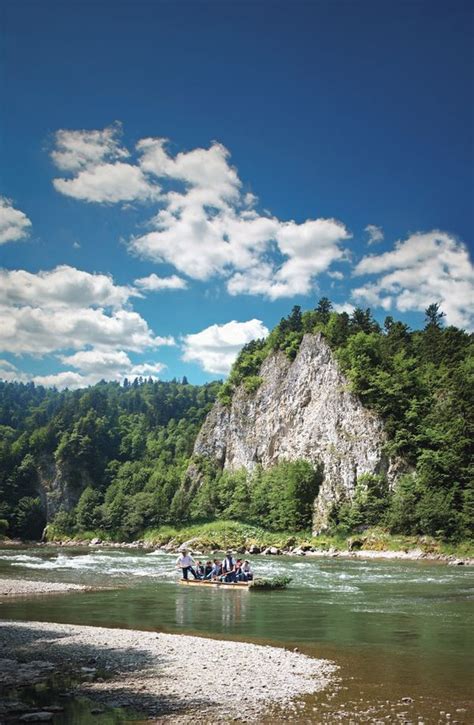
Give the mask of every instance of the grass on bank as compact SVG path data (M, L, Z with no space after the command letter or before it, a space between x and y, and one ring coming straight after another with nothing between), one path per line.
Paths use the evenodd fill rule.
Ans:
M247 550L253 545L261 548L274 547L284 550L295 547L311 547L323 551L333 549L341 551L360 549L375 551L407 551L419 548L426 553L462 556L474 556L474 542L470 541L455 543L443 542L427 536L420 537L391 534L381 528L374 527L349 536L322 534L316 537L310 532L279 532L269 531L261 527L231 520L217 520L179 527L167 526L145 530L137 540L144 541L147 545L159 547L171 543L175 549L187 542L191 542L191 548L198 550L224 550L228 548ZM60 540L87 541L98 538L105 542L117 542L122 540L111 532L99 531L80 532L72 536L60 531L51 524L47 527L47 540L51 542Z

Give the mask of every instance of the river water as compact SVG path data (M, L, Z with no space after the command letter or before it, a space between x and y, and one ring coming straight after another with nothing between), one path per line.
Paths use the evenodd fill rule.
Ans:
M0 602L1 619L20 619L118 627L232 638L299 649L312 656L329 658L339 664L340 691L313 697L309 704L316 708L313 722L359 722L383 719L387 722L471 722L469 713L474 663L474 575L469 567L452 567L432 562L370 561L330 558L254 557L252 562L257 576L291 575L293 581L287 591L259 592L183 587L176 584L175 556L159 552L43 547L0 549L0 575L110 587L103 591L77 592L32 599L19 599ZM402 698L411 698L414 702L402 704Z

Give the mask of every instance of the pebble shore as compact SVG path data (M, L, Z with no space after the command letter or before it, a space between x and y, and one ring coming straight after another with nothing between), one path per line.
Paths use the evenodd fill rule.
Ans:
M0 597L11 597L60 593L75 590L85 590L91 588L86 586L70 583L48 582L34 580L28 580L8 578L0 578Z
M232 719L241 722L257 721L273 706L289 706L294 698L321 691L335 681L336 666L329 662L308 657L298 652L267 646L173 634L38 622L4 622L0 623L0 683L5 687L19 682L23 676L27 685L33 677L42 677L41 671L49 674L59 670L71 670L87 680L77 685L77 691L110 706L128 707L160 722L224 722Z

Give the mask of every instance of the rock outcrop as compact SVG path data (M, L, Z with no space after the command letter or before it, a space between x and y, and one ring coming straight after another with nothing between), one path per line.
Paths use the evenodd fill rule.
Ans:
M235 391L230 407L216 402L204 423L195 443L194 455L215 459L223 469L235 470L243 468L250 470L260 463L265 469L282 460L304 459L322 468L323 480L315 505L314 518L314 531L319 533L326 527L329 512L333 504L339 500L352 498L358 477L366 473L385 473L392 487L396 479L397 467L384 453L386 438L383 423L377 415L363 406L359 399L349 389L349 385L329 346L322 336L309 334L304 337L295 360L291 361L281 352L271 354L264 362L259 373L264 380L256 392L248 393L242 385Z
M77 503L82 493L86 487L92 485L92 480L86 471L80 470L61 462L57 463L54 458L45 456L41 460L37 469L38 477L38 492L45 514L46 522L49 523L59 510L71 511Z

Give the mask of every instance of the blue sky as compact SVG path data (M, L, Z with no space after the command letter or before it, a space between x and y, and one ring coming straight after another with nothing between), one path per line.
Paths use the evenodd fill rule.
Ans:
M467 2L142 2L31 2L7 0L3 5L1 66L0 283L0 377L74 386L128 375L187 376L193 383L223 376L241 344L270 328L296 304L309 309L322 294L330 297L339 309L369 305L380 321L389 313L416 327L423 323L422 310L433 301L440 302L449 323L472 329L473 273L471 259L473 170L471 12Z

